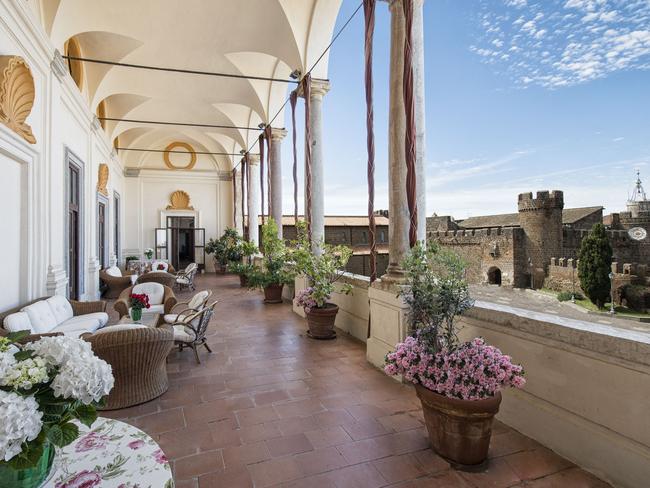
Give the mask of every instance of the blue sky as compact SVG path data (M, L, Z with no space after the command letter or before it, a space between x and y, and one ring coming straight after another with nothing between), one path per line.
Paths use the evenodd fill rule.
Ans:
M424 2L427 135L427 214L450 215L458 217L515 211L518 192L555 189L564 190L566 206L604 205L607 212L622 210L638 169L650 190L650 0L492 0L486 1L428 0ZM324 97L324 140L327 214L364 214L367 205L363 63L363 17L361 11L333 46L330 58L331 92ZM390 19L387 3L378 2L375 41L375 116L377 144L376 208L387 208L387 166L389 27ZM292 211L291 155L288 138L283 150L285 213ZM359 3L355 0L344 0L337 27L347 20Z

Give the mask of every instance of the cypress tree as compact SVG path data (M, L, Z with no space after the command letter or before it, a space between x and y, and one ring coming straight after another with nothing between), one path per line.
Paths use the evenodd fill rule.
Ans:
M598 223L593 226L587 237L582 240L579 252L579 260L578 273L581 287L589 299L600 308L604 308L605 302L609 299L611 290L610 289L611 285L609 275L611 271L612 255L612 249L605 228L602 224Z

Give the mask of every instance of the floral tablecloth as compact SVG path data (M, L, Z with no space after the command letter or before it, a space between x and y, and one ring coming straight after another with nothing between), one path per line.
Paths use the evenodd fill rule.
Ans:
M75 442L57 452L52 470L53 474L42 488L174 488L171 469L166 457L155 441L144 432L126 423L111 419L99 417L90 430L79 423L80 435Z

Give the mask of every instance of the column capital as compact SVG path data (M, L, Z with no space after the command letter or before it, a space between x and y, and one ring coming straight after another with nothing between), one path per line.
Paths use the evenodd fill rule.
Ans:
M285 138L288 133L288 131L284 128L272 128L271 131L271 140L274 141L280 141Z
M260 155L258 154L249 154L248 157L248 163L251 165L259 165L260 161Z
M312 96L322 97L327 94L331 87L331 84L329 80L312 78L310 87L311 95ZM302 89L300 85L298 92L299 96L304 98L304 94Z

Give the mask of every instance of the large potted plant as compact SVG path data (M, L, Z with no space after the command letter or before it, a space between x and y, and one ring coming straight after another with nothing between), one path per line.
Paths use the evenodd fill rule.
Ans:
M241 261L229 264L229 271L240 276L240 285L243 287L247 287L250 273L254 270L253 257L258 251L257 246L252 242L242 239L239 246L239 250L242 256Z
M300 222L297 228L298 238L292 245L292 258L297 274L303 274L307 280L308 287L300 292L295 299L297 305L304 308L309 329L308 335L315 339L332 339L336 337L334 326L337 313L339 309L337 305L330 302L331 296L335 289L335 285L343 275L345 267L353 253L349 247L341 245L329 245L322 242L318 244L318 252L313 252L305 222ZM347 294L351 292L351 285L342 282L339 291Z
M229 263L240 261L242 257L240 250L241 235L240 237L235 229L231 228L227 228L222 236L218 239L210 238L205 247L205 252L213 257L216 272L222 274L226 274Z
M29 334L25 331L10 334L0 338L0 449L0 488L37 488L48 478L56 450L73 442L79 436L78 422L91 427L97 417L96 409L113 387L114 381L110 365L95 356L89 343L82 340L63 336L45 337L25 345L18 343Z
M458 338L455 318L473 306L464 276L464 263L455 253L432 244L426 249L418 243L404 260L403 266L406 272L406 281L400 293L408 307L409 337L386 356L385 372L391 375L402 375L403 379L413 383L422 404L426 426L433 449L442 456L456 463L467 465L481 464L487 457L493 420L501 401L500 390L504 387L522 388L525 383L523 367L513 363L509 357L480 338L461 343Z
M249 287L263 289L265 298L264 303L281 303L283 286L293 281L295 273L290 265L290 253L287 249L283 240L278 237L278 230L277 225L271 217L266 224L262 226L262 262L260 266L253 267L248 274L248 279Z

